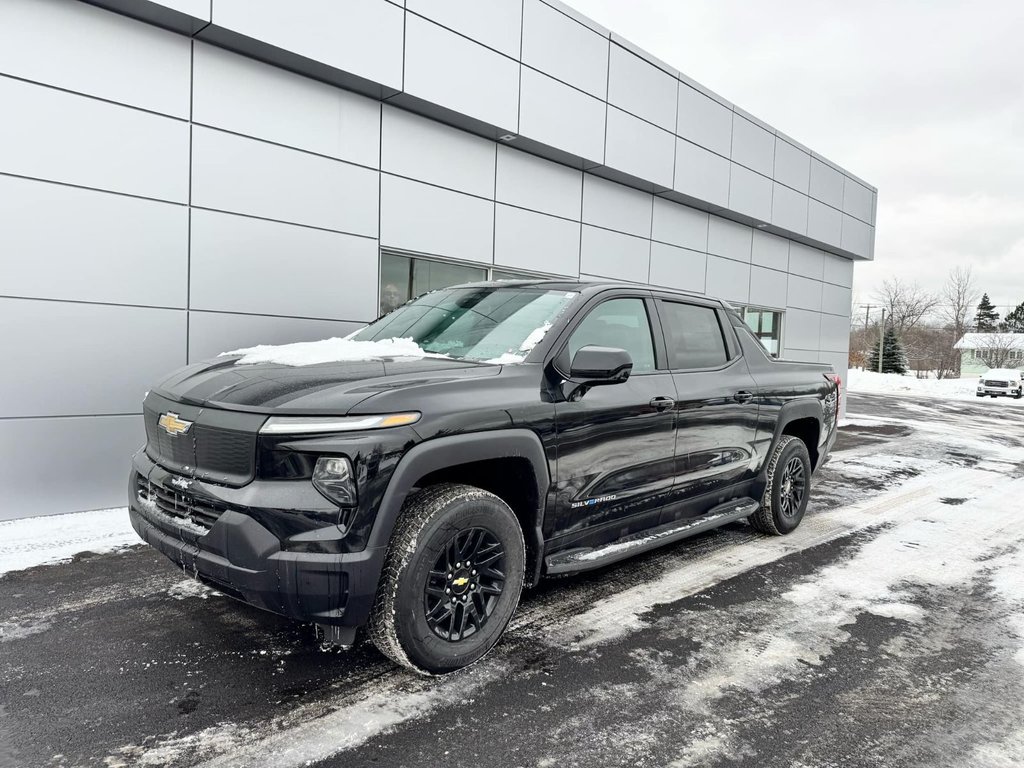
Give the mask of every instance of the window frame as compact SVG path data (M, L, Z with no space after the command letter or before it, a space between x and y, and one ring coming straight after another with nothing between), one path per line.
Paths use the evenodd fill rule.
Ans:
M741 356L741 350L733 328L726 317L722 306L715 302L694 297L671 294L655 294L655 303L658 313L662 311L661 306L662 302L683 304L712 310L719 326L728 359L720 366L675 368L670 367L670 359L668 355L668 335L664 330L667 326L667 318L661 319L660 323L663 329L666 369L675 374L721 371L733 365Z

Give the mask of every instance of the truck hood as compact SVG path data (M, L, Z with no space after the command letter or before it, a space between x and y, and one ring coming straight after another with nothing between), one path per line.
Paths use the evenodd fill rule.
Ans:
M301 414L344 415L364 401L383 392L410 391L410 409L415 408L415 388L447 381L495 376L502 366L443 358L390 358L294 366L272 363L238 364L239 357L221 357L181 369L162 382L156 389L158 393L173 400L206 407L283 414Z

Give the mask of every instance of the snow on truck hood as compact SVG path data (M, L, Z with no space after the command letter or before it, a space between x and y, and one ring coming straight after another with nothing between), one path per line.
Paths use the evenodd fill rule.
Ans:
M299 342L280 345L261 345L221 353L219 357L240 356L235 365L278 364L299 367L326 363L355 362L393 358L434 358L459 360L449 355L426 351L410 338L395 338L373 341L363 341L352 339L353 334L343 338L333 338L312 342ZM552 323L545 324L531 332L516 351L507 351L496 357L481 361L465 359L464 362L482 362L492 364L515 364L523 362L528 354L544 337Z

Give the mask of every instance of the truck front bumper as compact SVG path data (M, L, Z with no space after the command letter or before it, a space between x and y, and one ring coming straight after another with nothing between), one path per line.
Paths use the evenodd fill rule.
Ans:
M189 510L209 508L203 501L222 494L222 489L170 472L154 463L141 450L134 458L129 483L129 516L138 535L196 579L230 596L254 606L293 619L353 630L365 624L370 614L385 554L383 548L367 548L360 552L338 553L296 551L240 506L219 510L205 522L200 514L180 514L187 503ZM247 496L256 501L260 493L250 490Z

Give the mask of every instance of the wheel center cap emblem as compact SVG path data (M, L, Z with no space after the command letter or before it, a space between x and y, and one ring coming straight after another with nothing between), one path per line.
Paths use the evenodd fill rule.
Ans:
M455 594L461 595L467 590L470 580L467 574L461 572L451 581L452 589Z

